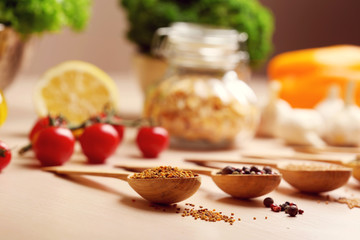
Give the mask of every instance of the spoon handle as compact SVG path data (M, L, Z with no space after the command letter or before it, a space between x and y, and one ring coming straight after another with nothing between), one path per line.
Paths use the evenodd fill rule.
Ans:
M57 174L76 175L88 175L97 176L108 177L117 178L122 180L127 181L127 178L131 173L123 171L119 171L110 169L88 168L82 167L84 168L74 167L43 167L42 170L55 173Z
M258 165L265 166L269 166L275 168L277 168L277 164L272 161L265 160L251 159L232 160L216 159L192 159L185 159L186 162L191 162L197 164L201 166L208 166L209 163L214 162L221 163L246 164Z
M147 169L155 167L153 166L141 166L137 165L121 164L116 164L115 167L123 168L124 169L128 171L136 172L140 172ZM196 173L210 176L214 168L206 167L178 167L184 170L191 171Z
M249 153L247 154L242 154L242 156L250 158L269 159L278 159L299 160L303 160L320 162L337 164L340 165L344 165L344 164L343 160L339 160L340 157L332 157L334 158L329 157L325 157L312 154L304 153L284 154L265 154L253 153Z
M347 147L329 146L320 147L308 146L297 146L293 147L293 149L298 152L314 154L325 153L349 153L360 154L360 148L358 147Z

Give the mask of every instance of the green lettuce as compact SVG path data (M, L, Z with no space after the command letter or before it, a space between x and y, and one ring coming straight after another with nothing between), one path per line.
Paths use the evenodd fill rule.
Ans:
M91 0L0 0L0 23L10 26L16 31L23 35L27 35L36 33L51 32L58 32L64 27L69 27L75 31L82 31L86 26L90 16Z

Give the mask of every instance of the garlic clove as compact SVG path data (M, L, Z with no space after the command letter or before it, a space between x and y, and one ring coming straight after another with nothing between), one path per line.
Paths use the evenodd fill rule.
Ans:
M328 122L327 126L327 130L324 138L327 143L331 145L344 146L360 146L360 108L354 105L346 107L338 114L332 119Z
M285 117L280 120L278 127L276 131L276 136L283 139L287 144L298 145L305 145L319 147L326 146L325 142L320 138L323 133L323 128L324 122L322 116L316 111L312 109L293 109L291 113Z
M318 111L322 116L324 120L332 118L334 116L344 108L344 102L340 97L340 89L338 85L333 85L329 88L327 97L322 101L315 106L314 109Z
M355 89L355 81L349 81L347 85L346 93L345 98L345 104L342 110L336 114L331 118L327 119L326 127L326 131L324 136L324 140L330 145L345 146L360 146L360 108L354 103Z
M261 118L258 130L258 135L266 137L275 137L275 133L277 128L280 121L280 119L285 118L292 110L291 106L285 101L283 100L277 100L276 103L266 106L262 111Z
M261 109L261 116L257 134L264 137L275 137L275 134L279 120L287 116L292 109L290 105L285 100L279 99L278 95L280 90L281 86L280 82L273 80L269 86L270 95L268 101Z

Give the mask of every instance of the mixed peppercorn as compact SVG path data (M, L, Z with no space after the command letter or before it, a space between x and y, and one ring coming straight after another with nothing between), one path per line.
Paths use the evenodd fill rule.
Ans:
M236 168L231 166L227 166L220 171L217 173L223 175L232 174L257 175L265 175L278 174L275 172L273 172L272 168L268 166L266 166L261 169L255 166L247 167L245 166L241 168Z
M295 203L291 203L287 201L284 203L279 205L275 204L273 199L269 197L268 197L263 200L263 201L264 206L272 209L271 210L275 212L279 212L283 211L287 214L289 214L289 216L294 217L298 214L302 214L305 212L301 209L298 209L297 205Z

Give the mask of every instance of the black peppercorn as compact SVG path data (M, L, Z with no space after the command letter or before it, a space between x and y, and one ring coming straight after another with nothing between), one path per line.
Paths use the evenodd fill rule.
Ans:
M226 166L226 167L220 170L217 174L227 175L230 174L235 174L254 175L272 174L276 174L275 171L274 173L270 167L264 167L264 169L260 170L259 168L255 166L247 167L237 168L230 166Z
M281 207L281 211L285 211L285 208L289 205L283 204L278 205Z
M263 200L263 205L264 203L265 207L269 207L268 208L274 203L274 200L272 198L268 197Z
M250 172L255 172L256 173L260 171L257 167L253 166L250 168Z
M227 166L221 170L221 174L232 174L235 170L235 168L230 166Z
M265 166L263 169L263 170L265 173L266 174L272 174L272 168L268 166Z
M296 205L292 205L286 208L287 211L286 211L291 217L295 217L298 213L298 209Z

